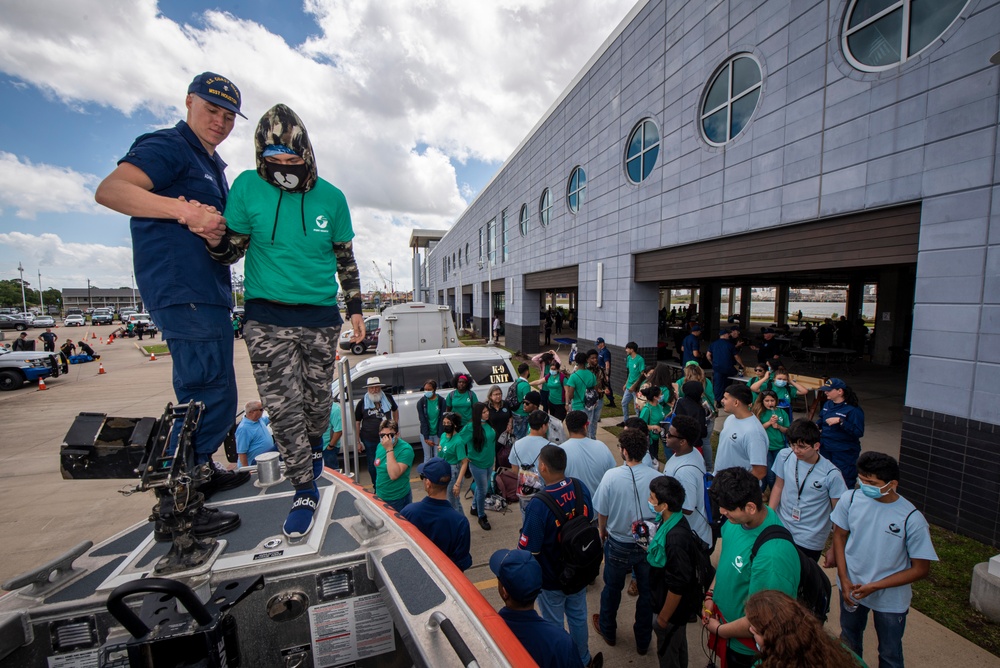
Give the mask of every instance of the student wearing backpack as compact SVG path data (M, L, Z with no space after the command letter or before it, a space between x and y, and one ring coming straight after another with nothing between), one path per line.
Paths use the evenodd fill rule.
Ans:
M471 472L476 486L474 500L470 512L478 518L478 523L482 529L488 531L492 528L486 516L485 501L496 456L496 434L489 422L489 407L482 403L476 403L473 407L473 415L469 437L459 446L457 456L460 463L460 469L452 490L454 496L459 498L461 482L464 478L467 470Z
M705 502L705 480L706 468L703 456L693 446L700 438L700 425L695 419L685 415L676 415L667 430L664 444L674 454L666 462L663 473L678 481L685 492L682 511L691 529L701 541L703 550L710 550L714 543Z
M718 471L710 489L713 501L727 520L722 526L721 537L722 544L714 588L705 597L705 609L713 614L703 612L702 621L709 632L725 642L726 661L729 668L751 668L755 661L755 646L744 609L747 598L758 591L770 589L781 591L794 598L798 595L800 576L800 558L795 546L788 540L771 540L760 545L755 556L751 556L757 539L769 526L782 524L780 518L764 504L758 479L743 467L733 467Z
M437 456L437 452L442 432L442 418L446 411L446 402L437 392L437 382L433 379L428 379L423 386L423 395L418 401L416 406L420 428L420 437L425 461Z
M776 510L784 525L792 534L796 547L813 560L818 560L831 530L830 512L847 489L840 470L831 462L819 454L820 440L820 429L808 419L798 419L793 422L787 433L791 446L779 452L774 464L775 480L768 502L769 507Z
M566 476L578 479L585 484L588 490L596 490L605 474L616 466L615 460L608 448L603 442L587 437L587 412L574 410L568 414L565 423L569 438L560 445L567 454Z
M542 588L537 600L542 618L562 628L564 617L582 663L587 666L604 664L600 653L592 659L588 645L586 586L599 572L602 551L599 534L592 524L593 510L590 492L579 480L565 477L566 453L558 446L549 444L543 447L538 456L538 471L545 484L545 488L533 496L527 506L518 547L535 555L542 569ZM569 531L588 531L593 535L581 534L576 541L568 535ZM566 566L577 566L580 570L574 571ZM578 518L583 518L584 522L571 523ZM581 546L588 546L588 550L581 550Z
M455 376L453 383L454 389L448 396L446 400L446 406L448 411L457 413L461 418L463 424L467 425L471 424L473 410L472 406L480 400L471 388L472 380L468 375L461 373Z
M907 500L898 494L899 466L895 459L883 453L865 451L857 461L856 467L862 488L844 494L831 516L834 527L833 544L841 598L840 613L841 636L847 646L859 656L863 653L862 641L869 614L873 614L878 643L879 667L884 668L900 668L904 666L902 641L912 594L911 584L928 576L931 561L938 561L925 517Z
M697 571L700 564L707 571L705 580L712 581L711 564L701 542L693 532L682 510L686 494L685 488L676 479L663 475L650 482L648 505L658 515L660 523L650 543L646 558L650 568L650 582L654 615L653 630L657 640L657 652L660 668L685 668L689 665L686 626L700 608L704 593Z
M587 436L592 439L596 439L596 431L599 425L604 404L604 398L610 388L610 384L604 369L599 362L599 352L595 349L587 350L587 369L594 374L596 381L597 401L592 407L588 407L586 400L584 409L588 414L589 423Z
M584 411L593 409L595 405L600 406L601 398L596 391L597 379L593 372L587 369L587 357L578 353L574 359L575 371L566 379L566 400L570 405L570 410ZM592 390L588 401L587 390Z
M517 440L527 435L528 431L527 419L528 413L524 407L524 399L531 389L528 379L530 372L530 365L526 362L521 362L517 369L518 377L513 384L509 387L505 402L507 406L513 413L513 438Z
M531 383L532 387L537 387L547 400L546 406L550 415L560 421L564 419L566 414L566 403L565 392L568 376L562 371L560 362L556 359L549 364L548 371L539 379Z

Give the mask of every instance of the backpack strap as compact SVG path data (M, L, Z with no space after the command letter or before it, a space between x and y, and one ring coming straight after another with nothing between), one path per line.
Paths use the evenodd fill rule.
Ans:
M557 528L564 524L567 520L567 516L556 500L551 497L545 490L541 490L534 498L538 498L552 511L556 518L556 524Z
M750 559L751 565L759 550L763 544L773 539L782 539L786 540L794 546L793 538L788 529L780 525L772 525L767 527L759 534L754 543L751 552Z

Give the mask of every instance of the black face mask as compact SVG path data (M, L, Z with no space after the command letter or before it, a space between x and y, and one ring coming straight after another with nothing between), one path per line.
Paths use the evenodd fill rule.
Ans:
M445 424L447 425L443 425L443 430L446 434L450 434L454 433L454 426L450 424Z
M265 162L265 169L271 182L284 190L292 192L302 191L304 189L306 180L309 172L309 168L307 164L291 165Z

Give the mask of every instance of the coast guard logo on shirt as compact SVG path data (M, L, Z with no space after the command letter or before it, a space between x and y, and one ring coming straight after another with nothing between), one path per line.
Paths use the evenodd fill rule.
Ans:
M731 434L731 440L736 441L738 438L737 432L736 434L735 432Z
M898 526L894 523L890 523L888 526L888 530L893 534L899 534L901 530L899 526Z
M735 567L738 572L742 573L742 569L744 565L743 559L741 555L737 555L733 562L734 569Z
M822 484L821 482L817 480L812 483L813 488L820 490L822 489Z
M325 229L328 225L329 221L327 217L323 215L317 216L315 223L317 227L321 229Z

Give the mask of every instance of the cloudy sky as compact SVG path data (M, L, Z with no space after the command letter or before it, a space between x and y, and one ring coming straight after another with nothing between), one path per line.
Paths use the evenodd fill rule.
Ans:
M130 286L132 261L127 217L100 208L93 200L94 189L138 135L181 120L186 87L195 74L209 69L229 77L242 89L247 122L241 119L219 152L229 164L228 180L253 167L252 132L263 111L281 101L297 111L310 132L321 176L343 189L351 206L364 289L381 288L373 259L388 279L390 259L397 289L411 288L409 238L412 228L448 228L634 5L632 0L203 0L0 0L0 197L0 279L16 278L18 262L24 264L25 280L35 287L41 270L43 287L116 286Z

